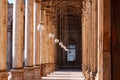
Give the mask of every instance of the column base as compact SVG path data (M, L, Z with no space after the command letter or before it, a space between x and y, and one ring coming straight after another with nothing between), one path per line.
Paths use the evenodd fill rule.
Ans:
M25 72L24 73L24 80L34 80L34 68L32 67L24 67Z
M22 69L14 69L10 70L10 71L12 75L12 80L24 80L24 70Z
M98 80L98 74L97 72L95 79L96 80Z
M42 64L42 76L46 77L47 75L46 71L47 65L46 64Z
M90 72L90 76L91 80L95 80L95 73L94 72Z
M8 80L8 72L0 72L0 80Z
M84 72L85 76L85 80L90 80L90 70L88 69Z
M42 71L42 76L47 76L47 74L49 74L55 71L56 67L57 66L53 63L44 63L46 64L42 64L42 68L43 66Z
M42 79L41 76L40 66L34 66L34 80L41 80Z

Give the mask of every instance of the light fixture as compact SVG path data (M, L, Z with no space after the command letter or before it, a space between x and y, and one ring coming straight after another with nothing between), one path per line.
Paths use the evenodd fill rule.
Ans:
M66 50L67 49L66 46L62 47Z
M65 46L63 44L59 46L62 46L60 47L64 49Z
M65 46L65 49L64 47L65 51L69 51Z
M64 47L63 47L65 51L69 51L66 47L65 45Z
M49 36L49 38L54 38L56 36L52 33L50 33Z
M41 22L37 27L38 32L39 31L43 31L44 30L44 26Z
M68 52L70 50L66 49L64 50Z
M55 39L54 41L55 43L59 43L59 39Z
M62 45L64 44L61 42L59 42L60 47Z

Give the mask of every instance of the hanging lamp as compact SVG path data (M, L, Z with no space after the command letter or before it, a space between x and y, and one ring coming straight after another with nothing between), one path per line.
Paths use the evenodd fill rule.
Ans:
M55 43L59 43L59 39L55 39L54 41Z
M43 31L44 30L44 26L41 22L37 27L38 32L39 31Z
M37 30L40 31L40 32L44 30L45 28L43 24L43 20L42 11L42 5L40 9L41 9L40 15L41 19L40 17L40 23L37 27Z
M49 33L49 38L55 38L55 35L53 33Z

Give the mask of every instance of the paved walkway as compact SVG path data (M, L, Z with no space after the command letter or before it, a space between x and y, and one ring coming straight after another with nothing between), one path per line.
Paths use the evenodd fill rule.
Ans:
M84 77L83 73L81 71L77 70L73 71L75 70L58 70L60 71L56 71L52 73L49 75L46 76L48 77L42 77L42 80L85 80Z

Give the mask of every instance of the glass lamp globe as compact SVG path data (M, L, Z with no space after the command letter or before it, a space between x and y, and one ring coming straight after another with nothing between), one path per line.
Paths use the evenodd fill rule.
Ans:
M59 45L63 48L65 47L63 44Z
M69 51L67 48L64 50L68 52Z
M54 38L56 36L52 33L50 33L49 36L49 38Z
M44 25L43 24L39 24L37 27L38 32L39 31L43 31L44 29Z
M59 42L60 47L62 45L64 44L61 42Z
M67 49L66 46L62 47L66 50Z
M57 39L54 40L55 43L59 43L59 40Z

